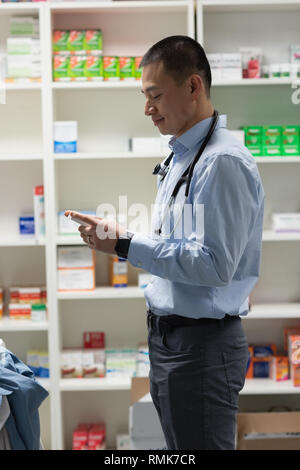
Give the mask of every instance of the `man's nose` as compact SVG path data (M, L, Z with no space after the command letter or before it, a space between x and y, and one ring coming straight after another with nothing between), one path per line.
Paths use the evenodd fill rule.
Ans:
M145 105L145 114L146 116L150 116L150 115L154 114L155 110L153 105L149 105L147 102Z

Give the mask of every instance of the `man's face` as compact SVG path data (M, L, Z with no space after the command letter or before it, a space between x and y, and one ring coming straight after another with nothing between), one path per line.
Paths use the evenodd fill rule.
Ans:
M178 85L172 77L165 72L162 61L158 61L147 65L143 68L142 77L142 93L144 93L146 99L145 108L145 115L151 117L154 124L159 130L161 134L166 135L170 134L178 137L191 127L190 124L192 120L193 104L190 85L187 79L182 85Z

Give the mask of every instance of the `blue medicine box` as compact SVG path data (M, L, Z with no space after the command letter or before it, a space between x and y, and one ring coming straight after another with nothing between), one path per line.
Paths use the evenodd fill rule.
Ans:
M34 217L32 216L20 216L19 219L19 233L22 235L33 235L35 232L34 221Z

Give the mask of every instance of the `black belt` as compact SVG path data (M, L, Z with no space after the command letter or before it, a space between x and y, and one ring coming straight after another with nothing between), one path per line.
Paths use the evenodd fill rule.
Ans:
M157 328L161 331L169 332L173 330L174 328L179 327L196 326L200 326L204 324L219 324L220 326L226 322L241 318L237 315L232 316L227 314L221 319L207 318L202 318L196 319L174 315L164 315L162 316L156 315L148 309L147 314L147 319L148 329L151 325L151 328Z

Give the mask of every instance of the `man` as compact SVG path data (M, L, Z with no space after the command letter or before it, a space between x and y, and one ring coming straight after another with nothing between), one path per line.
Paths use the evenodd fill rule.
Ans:
M264 193L255 161L249 151L226 130L226 116L216 117L210 97L211 75L205 52L197 42L185 36L173 36L160 41L150 48L143 58L142 89L146 99L145 112L163 135L171 134L170 147L174 153L167 175L158 176L157 208L153 218L154 235L131 234L118 224L102 219L80 216L89 226L79 228L82 238L90 247L128 257L130 263L154 274L145 291L148 313L151 395L162 425L168 449L234 449L238 395L244 384L248 352L248 347L240 316L248 313L248 297L259 276L263 219ZM185 200L191 209L191 220L187 221L187 230L179 239L174 231L177 220L174 215L166 229L165 211L161 207L167 207L177 182L189 167L208 133L209 129L213 131L204 151L194 168L190 182L185 179L176 196L176 205L181 206ZM116 230L116 238L103 240L98 238L96 232L99 228L110 231ZM197 208L202 217L196 222ZM184 193L188 183L190 191Z

